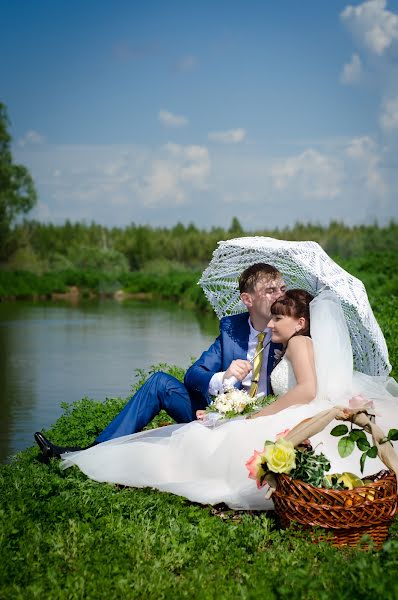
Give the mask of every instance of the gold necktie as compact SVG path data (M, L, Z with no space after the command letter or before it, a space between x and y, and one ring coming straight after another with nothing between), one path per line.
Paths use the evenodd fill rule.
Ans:
M253 364L252 377L251 386L249 392L250 397L254 397L257 393L260 374L263 357L263 351L259 354L260 351L263 347L263 342L266 334L263 332L261 332L257 335L258 341L255 351L255 357Z

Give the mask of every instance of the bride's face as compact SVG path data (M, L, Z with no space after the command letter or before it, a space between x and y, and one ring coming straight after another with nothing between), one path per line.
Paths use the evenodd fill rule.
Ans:
M272 334L272 341L276 343L281 343L285 345L293 335L303 329L305 321L302 317L298 318L285 315L272 315L271 319L268 324L268 326L271 330Z

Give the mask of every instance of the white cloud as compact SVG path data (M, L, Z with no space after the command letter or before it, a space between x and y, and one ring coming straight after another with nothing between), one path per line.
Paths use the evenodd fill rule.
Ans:
M25 135L18 141L18 145L22 147L29 145L40 145L44 143L46 138L36 131L32 130L30 130L25 133Z
M153 148L130 145L86 146L45 146L39 154L29 147L19 148L18 157L30 169L38 188L41 203L49 207L48 219L41 208L38 214L45 220L83 219L109 223L139 221L139 211L163 209L169 211L167 217L171 219L176 205L190 205L195 197L206 192L211 171L211 160L206 146L169 143L161 147Z
M370 155L374 155L376 147L374 140L368 136L364 136L359 138L354 138L347 143L346 152L347 156L353 159L362 160Z
M274 161L269 169L272 187L264 186L264 197L277 203L274 212L285 221L290 216L295 215L295 220L326 223L332 220L342 221L350 225L361 223L370 223L377 219L381 223L386 224L389 218L397 219L398 211L395 198L398 179L396 170L388 167L392 157L391 149L381 147L369 136L362 136L329 147L327 151L322 153L310 148L301 153L282 160Z
M182 127L188 124L188 119L184 116L180 115L176 115L166 110L161 109L158 114L158 118L161 123L167 127Z
M358 54L354 53L351 57L350 62L346 63L343 68L340 78L340 82L348 85L357 83L360 81L362 72L362 65L361 60Z
M380 169L381 159L382 158L378 147L375 141L370 136L363 136L361 137L352 139L345 149L346 156L350 159L350 163L346 165L346 170L353 174L362 181L362 185L366 187L374 196L381 197L386 194L387 188L382 176Z
M33 146L16 146L13 151L16 161L27 166L32 173L39 193L40 204L31 217L47 221L58 222L83 220L122 226L132 222L171 227L178 221L209 227L221 225L229 226L232 216L237 216L241 223L250 230L293 224L297 221L327 223L333 218L350 224L371 222L376 219L385 224L391 218L398 219L396 152L375 142L369 135L350 139L336 138L336 143L304 145L302 150L282 157L262 153L257 146L243 144L232 147L213 146L211 153L205 145L184 145L172 143L157 147L118 144L103 146L43 145L39 153Z
M229 130L225 131L211 132L207 135L209 140L228 144L241 143L246 137L246 130L242 128L237 128Z
M276 163L271 170L271 174L276 191L289 189L294 195L303 196L307 198L326 199L330 199L335 197L340 193L341 175L341 166L335 157L324 155L313 149L308 149L298 155L289 157Z
M181 73L185 73L190 72L196 69L198 65L198 61L197 58L191 55L187 55L182 57L177 61L177 62L175 66L177 71Z
M380 118L380 122L383 129L387 131L398 128L398 95L397 97L387 99L384 101Z
M197 145L183 146L175 144L169 144L165 147L170 153L180 159L180 171L181 179L188 181L194 181L198 184L205 181L205 178L210 174L210 160L208 151L206 147Z
M356 6L348 6L341 12L341 19L351 31L356 41L367 50L362 56L366 68L367 82L371 84L373 89L378 90L378 95L383 99L378 117L380 127L379 136L387 136L388 144L392 143L391 134L396 132L398 128L398 72L396 66L396 58L398 50L398 15L387 8L387 0L368 0ZM365 71L362 66L362 61L358 54L353 53L350 62L345 65L340 77L342 83L351 84L358 83L364 79L363 75Z
M372 52L380 56L398 39L398 15L386 9L387 0L368 0L356 6L349 5L342 11L341 16L342 20L353 33L362 45L366 46Z
M169 201L171 205L183 203L189 199L189 193L194 189L205 189L207 179L210 173L211 168L209 155L206 147L194 145L186 146L170 143L163 147L163 157L154 161L151 166L150 173L145 179L144 185L141 189L141 197L146 205L154 205L160 202Z
M146 179L145 192L141 195L145 205L155 204L164 199L173 199L173 203L179 204L185 200L185 195L179 184L178 175L178 170L175 165L165 161L158 160L153 162L151 168L151 172Z

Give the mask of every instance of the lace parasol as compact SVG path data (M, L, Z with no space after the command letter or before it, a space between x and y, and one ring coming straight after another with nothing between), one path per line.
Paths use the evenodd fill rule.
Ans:
M279 240L266 237L243 237L219 242L219 247L214 251L212 260L202 275L199 283L218 317L235 314L246 310L240 299L238 285L238 277L243 270L254 263L263 262L273 265L282 273L288 288L302 288L315 295L321 289L326 286L334 292L340 300L348 324L354 356L354 365L357 370L372 375L387 376L391 369L386 342L369 303L366 291L362 282L348 273L334 262L316 242L308 241L299 242Z

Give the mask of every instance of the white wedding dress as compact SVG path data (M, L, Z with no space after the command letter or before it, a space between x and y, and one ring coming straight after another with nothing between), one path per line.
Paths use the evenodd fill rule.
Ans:
M330 337L317 356L318 337L314 320L314 345L318 380L323 377L322 385L318 385L317 399L308 404L290 407L274 415L248 420L242 417L227 421L211 428L198 421L187 424L170 426L126 436L100 444L83 451L62 455L64 467L76 465L90 478L102 482L110 482L138 488L149 487L183 496L193 501L205 504L225 503L233 509L265 510L273 508L272 499L266 500L264 490L258 490L255 481L248 478L248 471L245 464L255 450L262 450L265 440L275 441L277 434L293 427L301 421L336 404L346 405L352 395L361 392L374 401L378 424L385 431L398 425L398 392L392 387L393 395L386 389L394 380L382 381L360 374L353 374L352 367L346 368L347 357L342 352L342 337L336 340L340 353L334 369L329 354L333 349ZM331 463L330 473L347 471L360 475L359 464L360 453L357 449L349 458L340 458L337 449L338 438L331 436L328 431L338 423L333 421L328 428L311 439L312 445L327 456ZM273 371L271 377L274 394L281 395L294 386L296 381L291 363L284 357ZM377 459L367 458L363 475L373 474L386 467ZM336 388L336 378L339 384Z

